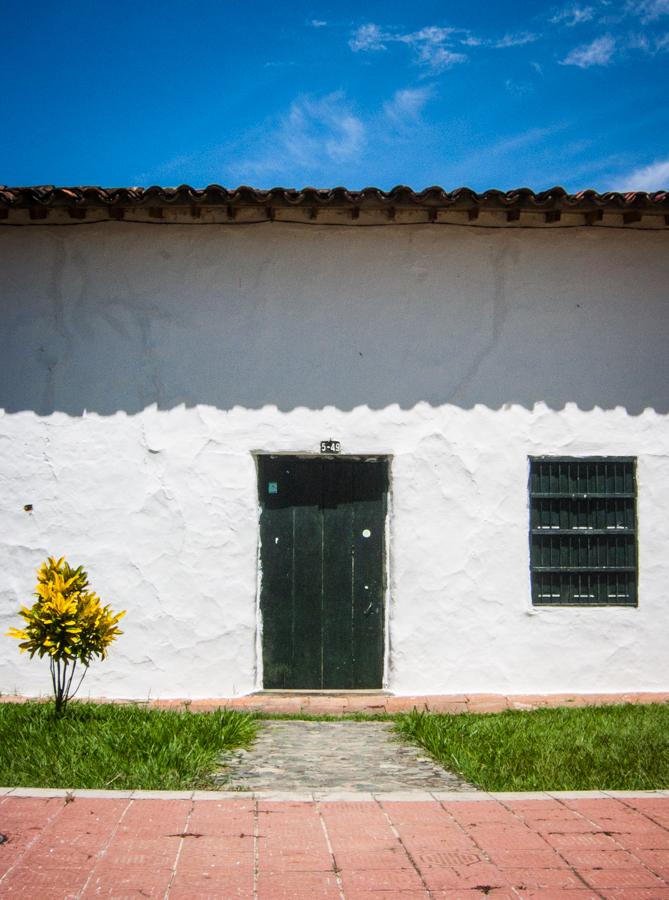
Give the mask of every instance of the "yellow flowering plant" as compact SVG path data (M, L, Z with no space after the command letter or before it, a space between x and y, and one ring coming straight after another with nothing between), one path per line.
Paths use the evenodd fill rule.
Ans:
M37 653L40 658L48 655L57 714L64 710L69 699L75 696L94 656L105 659L109 645L123 632L116 626L126 611L114 614L109 605L103 606L97 594L90 590L87 574L82 567L72 568L64 558L56 559L50 557L40 566L35 594L37 600L30 608L22 607L20 613L26 624L22 629L11 628L7 635L21 640L19 647L21 652L28 652L31 658ZM75 673L79 664L83 669L77 684L73 687Z

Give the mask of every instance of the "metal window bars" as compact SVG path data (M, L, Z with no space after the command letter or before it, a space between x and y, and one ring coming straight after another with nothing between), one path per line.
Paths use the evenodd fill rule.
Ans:
M530 561L532 585L532 601L534 605L637 606L636 471L634 458L626 457L607 458L530 457Z

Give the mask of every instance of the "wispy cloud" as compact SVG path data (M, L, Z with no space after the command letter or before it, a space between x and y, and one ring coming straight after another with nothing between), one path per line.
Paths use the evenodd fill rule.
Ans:
M238 162L233 166L246 176L262 177L294 170L310 173L331 164L344 164L358 157L363 151L366 144L366 128L361 118L357 116L343 92L337 91L321 97L301 95L292 102L287 112L280 117L274 128L269 131L257 155Z
M383 32L379 26L373 23L367 23L359 27L354 33L349 41L349 46L352 51L356 52L377 51L387 49L386 45L387 41L396 39L393 36Z
M461 39L460 43L465 46L502 49L525 45L536 41L540 39L541 35L533 32L508 33L501 38L493 39L487 39L471 34Z
M418 56L419 62L427 66L432 71L436 73L443 71L466 61L467 57L465 54L454 52L438 45L428 45L418 47Z
M647 166L636 169L621 177L615 185L614 189L622 192L637 191L655 191L669 189L669 159L657 161Z
M397 38L405 43L414 44L419 44L423 42L434 44L441 44L450 39L458 30L451 27L433 26L428 26L414 32L405 35L401 35Z
M579 46L570 51L565 58L561 61L561 65L574 66L585 69L594 66L604 66L610 64L616 48L616 42L612 35L608 34L595 39L591 43Z
M529 32L522 32L515 34L508 34L496 41L492 42L491 46L501 49L525 45L534 42L539 39L540 35Z
M343 90L324 94L299 94L283 108L239 134L236 140L199 147L192 153L169 159L150 173L140 173L133 183L165 178L171 183L193 180L199 183L218 182L269 187L276 184L330 186L343 183L353 187L384 180L395 184L417 159L429 158L430 148L435 145L435 133L429 120L422 115L426 105L438 96L436 85L423 83L397 90L363 112ZM193 171L201 173L196 180L187 173Z
M535 127L506 138L503 138L490 144L483 152L495 156L503 156L530 146L534 146L542 142L547 138L564 129L565 125L559 124L554 126L544 127Z
M643 24L655 21L665 15L669 15L669 0L633 0L633 2L628 2L627 9L632 15L637 15Z
M396 91L390 100L386 101L383 105L383 111L386 118L394 125L400 127L408 124L412 124L419 120L423 109L433 93L433 87L424 87L420 88L408 88Z
M444 178L452 184L461 183L470 183L474 177L480 182L486 182L486 186L511 187L531 180L531 175L538 170L544 171L541 178L535 178L535 182L546 183L545 162L547 157L552 159L557 135L568 127L567 123L562 122L546 127L533 127L486 143L484 138L477 144L472 141L472 148L458 157L449 159L444 165Z
M659 34L639 32L631 32L621 38L620 41L625 50L637 50L651 56L664 52L669 50L669 31L663 34Z
M402 42L407 44L413 48L417 55L418 61L437 73L453 66L466 61L467 55L449 49L448 44L456 29L431 26L409 34L401 36Z
M300 98L291 105L290 111L281 133L281 139L286 150L295 158L303 158L310 164L317 155L323 152L335 162L344 161L358 154L362 148L365 138L365 130L362 120L354 114L342 91L332 93L320 99Z
M501 49L522 46L538 40L540 35L527 31L506 34L500 38L490 39L477 36L467 30L441 26L428 26L412 32L402 32L396 29L381 27L374 23L367 23L358 27L349 40L349 47L355 52L370 52L387 50L390 44L403 44L413 49L415 61L436 73L443 71L468 60L467 54L462 52L462 48L476 48L480 47Z
M519 81L510 78L505 80L504 85L507 92L514 97L521 98L533 93L534 89L531 83Z
M397 43L407 45L413 50L416 61L434 72L439 72L466 61L467 55L455 50L454 37L458 30L449 27L429 26L413 32L405 33L384 29L373 23L367 23L358 27L349 41L349 47L355 52L385 51L390 43Z
M328 25L327 21L318 19L311 19L310 24L313 28L322 28Z
M617 4L610 0L596 0L588 5L573 3L558 9L549 19L549 23L570 27L589 22L596 23L600 29L606 29L607 33L587 44L576 47L560 62L564 65L573 65L582 68L606 65L624 58L627 53L636 51L652 56L669 49L669 34L658 34L656 24L663 16L669 16L669 0L625 0Z
M594 18L595 11L592 6L582 6L575 4L563 8L554 14L549 21L553 24L560 24L569 27L573 27L579 24L590 21Z

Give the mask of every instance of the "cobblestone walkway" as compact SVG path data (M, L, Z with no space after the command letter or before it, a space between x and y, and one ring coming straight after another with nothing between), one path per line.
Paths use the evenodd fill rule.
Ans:
M424 755L420 749L397 739L390 723L342 721L334 722L296 721L264 721L255 744L248 750L235 751L221 758L222 769L215 779L228 790L267 790L290 791L331 790L373 792L388 792L413 790L472 791L476 789Z

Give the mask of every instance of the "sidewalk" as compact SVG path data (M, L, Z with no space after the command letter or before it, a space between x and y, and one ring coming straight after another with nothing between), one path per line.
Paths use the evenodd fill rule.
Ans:
M272 713L297 713L304 712L317 715L327 714L338 715L360 712L376 714L410 712L414 708L435 713L484 713L501 712L507 709L527 710L549 707L574 707L612 705L629 703L640 704L669 702L669 693L563 694L541 695L468 694L403 696L381 693L344 692L338 693L261 692L227 700L194 700L190 708L194 711L214 708L223 705L236 709ZM157 706L183 705L183 701L156 701Z
M271 795L189 792L178 794L0 789L0 830L8 839L0 845L0 896L50 900L97 897L132 898L213 898L370 900L495 897L500 898L594 898L662 900L669 897L669 792L631 793L490 794L436 793Z
M527 710L549 707L573 707L630 704L669 703L669 692L645 692L582 694L538 694L528 695L478 694L426 695L399 696L383 692L317 692L297 691L287 692L263 691L255 693L229 698L150 700L108 700L97 698L80 698L94 702L138 703L152 708L175 709L188 709L193 712L208 711L224 707L253 712L290 714L305 713L315 715L343 715L356 713L389 714L408 712L415 708L436 713L478 713L499 712L509 709ZM22 702L31 698L14 695L1 695L0 702Z

